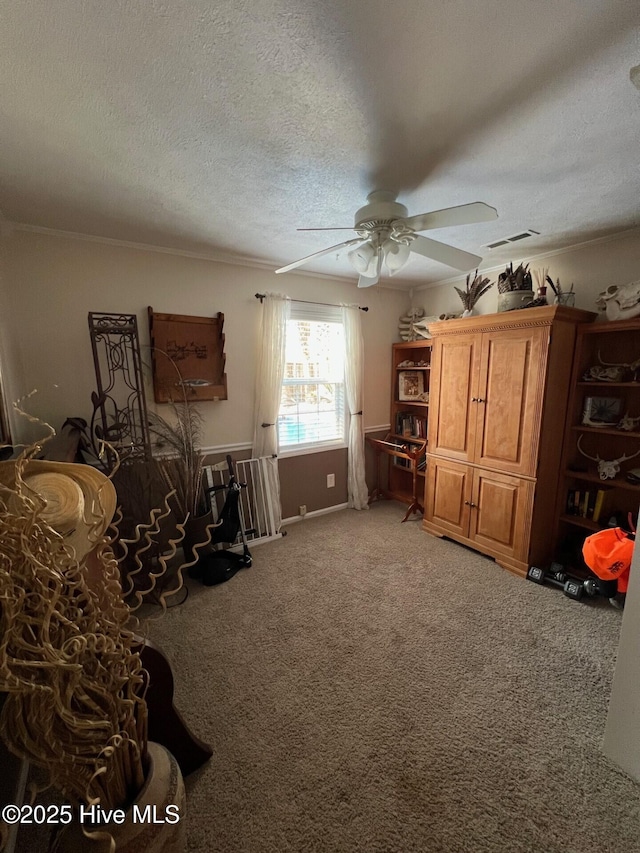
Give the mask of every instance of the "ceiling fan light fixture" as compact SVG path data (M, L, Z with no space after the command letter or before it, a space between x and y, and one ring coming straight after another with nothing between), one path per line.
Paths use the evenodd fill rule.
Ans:
M408 261L410 256L410 249L409 245L403 243L399 243L389 238L383 244L384 261L391 276L400 271Z
M359 274L372 278L375 274L377 259L377 253L370 242L366 242L349 252L347 257L354 268Z

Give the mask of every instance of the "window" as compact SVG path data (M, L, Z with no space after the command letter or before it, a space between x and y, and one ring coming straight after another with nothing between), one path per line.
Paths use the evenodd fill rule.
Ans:
M346 443L345 393L344 388L344 332L340 307L301 304L292 302L286 335L285 367L278 421L278 436L280 449L284 451L327 446L340 446Z

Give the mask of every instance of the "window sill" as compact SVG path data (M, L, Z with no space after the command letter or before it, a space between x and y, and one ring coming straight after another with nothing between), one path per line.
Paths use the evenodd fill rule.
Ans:
M334 450L347 449L348 445L342 441L323 444L316 444L309 446L299 446L281 449L278 454L279 458L285 458L304 455L315 454Z

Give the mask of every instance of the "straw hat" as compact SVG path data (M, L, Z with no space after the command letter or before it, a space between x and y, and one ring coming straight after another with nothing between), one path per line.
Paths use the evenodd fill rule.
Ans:
M21 493L31 498L34 492L46 502L40 517L62 536L66 544L74 548L77 560L81 561L103 535L112 519L116 508L117 500L115 488L110 480L98 470L86 464L54 462L43 460L29 460L23 472L25 487ZM0 462L0 494L3 498L2 485L13 492L5 501L8 510L15 513L21 511L16 488L16 460Z

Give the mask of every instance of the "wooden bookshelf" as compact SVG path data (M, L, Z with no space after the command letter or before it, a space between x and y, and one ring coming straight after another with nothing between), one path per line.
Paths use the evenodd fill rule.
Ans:
M366 439L376 454L377 482L369 501L382 497L394 499L409 505L403 522L413 513L423 514L422 498L425 483L427 432L431 359L431 340L393 343L391 365L390 431L384 440ZM384 478L388 486L383 488L381 484ZM386 466L386 479L381 469Z
M620 523L625 523L629 512L636 516L640 499L640 486L625 479L629 469L640 468L640 455L620 462L620 470L614 478L602 479L597 469L597 459L613 460L632 455L640 450L640 429L622 430L615 423L594 427L584 423L586 399L596 397L619 400L620 416L640 417L640 368L632 366L640 359L640 317L625 321L607 321L583 324L578 327L561 463L560 487L558 491L554 548L556 558L575 569L583 569L582 544L587 535L605 527L613 516ZM568 514L567 507L573 490L595 491L604 487L610 494L606 513L596 521L588 516ZM627 365L620 381L598 381L589 376L590 369L603 364ZM586 458L579 450L578 439L582 449L591 459Z
M415 447L423 446L420 458L415 460L415 473L418 478L420 499L423 495L426 460L424 452L426 445L429 404L428 399L430 383L431 357L431 340L396 343L392 345L390 425L391 434L401 440L405 440ZM389 466L388 487L389 496L406 503L414 503L413 488L413 474L411 465L396 464L399 460L392 460ZM413 399L402 399L402 380L405 373L415 373L418 378L418 395Z

